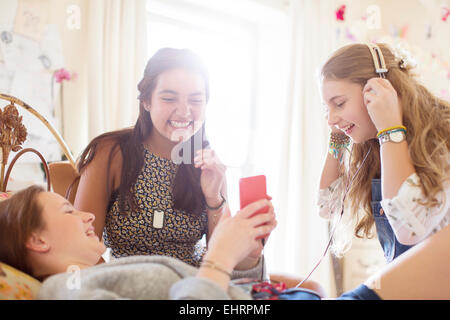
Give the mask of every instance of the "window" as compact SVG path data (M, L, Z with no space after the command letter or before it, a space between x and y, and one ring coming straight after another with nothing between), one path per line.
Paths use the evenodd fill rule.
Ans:
M148 21L148 48L149 58L161 47L189 48L198 54L206 65L210 76L210 98L206 113L206 132L211 145L227 168L228 197L231 210L235 212L239 207L238 181L240 177L258 174L276 175L280 151L274 150L272 146L278 146L275 139L281 131L280 125L283 121L276 121L283 113L287 75L287 19L281 9L263 6L254 1L170 0L150 0L147 5ZM268 190L276 186L276 179L268 178Z

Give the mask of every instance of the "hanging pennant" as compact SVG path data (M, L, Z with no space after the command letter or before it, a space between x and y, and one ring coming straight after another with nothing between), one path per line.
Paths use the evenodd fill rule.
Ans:
M336 20L340 21L344 21L345 20L344 16L346 8L346 5L342 5L336 10L335 14L336 18Z
M441 20L445 22L447 21L449 16L450 16L450 8L446 7L443 7L442 13Z

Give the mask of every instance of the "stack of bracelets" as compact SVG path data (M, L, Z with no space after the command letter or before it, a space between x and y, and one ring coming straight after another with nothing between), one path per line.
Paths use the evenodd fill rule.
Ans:
M339 133L334 133L332 132L330 136L329 145L329 153L332 154L335 159L337 159L339 155L339 153L342 148L347 149L350 144L350 139L347 135Z
M341 149L347 149L350 144L350 139L346 134L336 133L332 132L330 136L329 145L329 153L332 154L335 159L338 159ZM402 132L406 135L406 127L401 125L397 126L391 127L385 129L378 132L377 137L380 141L382 143L387 140L383 139L385 138L393 133ZM396 142L395 138L390 140ZM342 154L340 159L342 161Z
M391 133L403 131L406 135L406 127L401 125L399 126L389 127L389 128L382 130L378 132L377 137L379 139L383 136L388 135Z

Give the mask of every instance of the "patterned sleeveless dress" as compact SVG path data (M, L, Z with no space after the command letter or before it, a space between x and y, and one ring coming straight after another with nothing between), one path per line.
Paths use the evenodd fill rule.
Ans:
M106 246L111 249L112 256L116 258L134 255L162 255L177 258L191 265L198 267L205 250L199 241L207 232L207 215L205 210L200 216L195 216L184 211L173 209L172 186L178 166L171 161L153 154L148 150L144 148L144 165L139 174L133 190L137 205L137 211L130 211L120 214L119 208L118 193L114 192L107 212L103 237ZM154 223L155 214L159 215L158 222ZM161 211L163 215L161 222Z

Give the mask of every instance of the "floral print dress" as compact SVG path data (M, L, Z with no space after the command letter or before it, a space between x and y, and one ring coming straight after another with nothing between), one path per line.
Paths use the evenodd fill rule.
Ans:
M207 211L198 216L173 208L172 186L178 166L170 160L160 157L144 148L144 165L139 174L133 190L138 209L134 211L120 212L117 192L113 194L112 202L106 216L105 227L103 235L106 246L111 249L111 255L116 258L134 255L162 255L176 258L194 266L199 266L200 262L205 250L199 241L207 232Z

